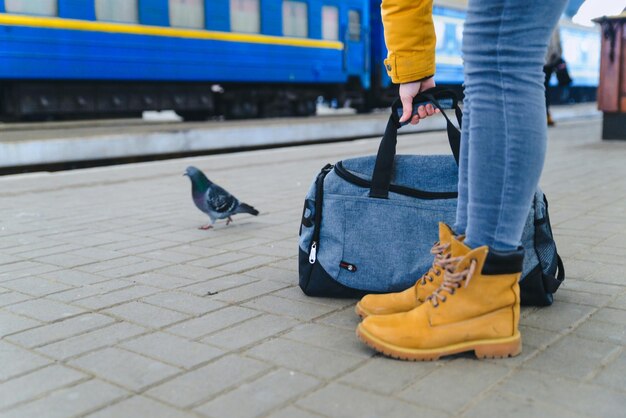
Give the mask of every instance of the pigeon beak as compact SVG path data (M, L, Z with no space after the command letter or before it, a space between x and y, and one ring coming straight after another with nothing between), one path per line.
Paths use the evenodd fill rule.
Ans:
M188 174L186 172L181 175L183 176L188 176Z

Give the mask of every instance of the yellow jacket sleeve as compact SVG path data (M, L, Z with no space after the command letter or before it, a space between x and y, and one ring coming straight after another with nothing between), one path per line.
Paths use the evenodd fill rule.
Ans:
M419 80L435 74L435 50L436 40L434 26L432 19L432 0L382 0L381 10L385 41L388 51L388 57L384 61L387 72L394 83L404 83Z

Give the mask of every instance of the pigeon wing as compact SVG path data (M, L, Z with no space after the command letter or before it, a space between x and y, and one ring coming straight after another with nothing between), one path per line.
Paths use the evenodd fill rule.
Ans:
M207 200L207 205L210 210L219 214L229 214L238 206L239 202L235 197L219 186L214 184L209 187L206 194Z

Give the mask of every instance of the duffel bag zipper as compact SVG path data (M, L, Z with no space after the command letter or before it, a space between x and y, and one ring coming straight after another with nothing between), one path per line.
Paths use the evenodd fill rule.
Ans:
M312 264L316 263L319 241L322 215L323 195L323 185L326 175L333 169L333 165L327 164L318 175L316 181L315 211L314 230L309 255L309 263Z

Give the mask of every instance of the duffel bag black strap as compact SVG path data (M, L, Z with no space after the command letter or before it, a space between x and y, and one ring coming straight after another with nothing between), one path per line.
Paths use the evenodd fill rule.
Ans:
M379 148L374 169L369 196L375 198L388 198L389 190L396 152L397 138L397 130L404 125L399 122L402 105L400 100L396 99L392 105L392 111L382 139ZM458 165L460 149L460 142L461 132L452 122L443 109L454 109L459 127L461 127L462 113L458 103L458 97L454 91L435 87L419 94L413 98L413 115L417 114L417 109L421 106L429 103L439 109L446 120L448 137L451 150Z
M556 253L557 261L557 271L556 276L551 275L543 274L543 280L544 288L546 292L552 294L556 292L563 281L565 276L564 266L561 257Z

